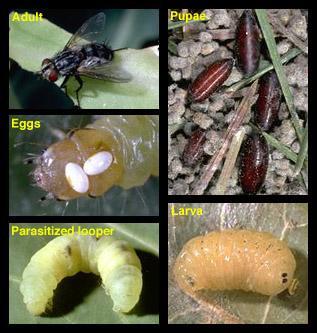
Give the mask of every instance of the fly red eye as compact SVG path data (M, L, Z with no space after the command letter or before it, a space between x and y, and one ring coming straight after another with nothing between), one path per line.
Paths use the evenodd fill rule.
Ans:
M51 68L50 73L48 79L49 77L49 81L54 82L58 79L58 74L56 70L52 69Z

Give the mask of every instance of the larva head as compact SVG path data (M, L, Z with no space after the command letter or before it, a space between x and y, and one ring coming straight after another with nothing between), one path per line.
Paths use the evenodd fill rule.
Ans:
M73 132L65 139L51 145L36 161L37 166L33 173L36 184L44 190L50 193L56 198L62 200L70 200L85 195L89 195L95 197L101 195L120 180L123 170L122 163L118 149L118 144L108 132L92 129L82 129Z
M175 263L173 271L174 279L183 290L190 294L192 294L196 291L204 288L205 281L201 279L202 275L201 272L205 267L206 266L203 262L204 257L202 256L200 251L201 247L199 245L204 238L199 236L192 239L186 243L181 251L178 256Z
M107 286L108 291L113 301L113 311L126 313L131 311L137 303L138 303L142 288L142 274L140 269L132 265L124 265L119 267L110 274L109 274Z
M129 312L138 303L142 288L142 281L141 262L133 248L125 241L118 240L112 237L102 237L98 242L96 252L97 268L102 280L105 290L111 297L113 301L113 310L117 312Z
M264 258L262 258L262 263L258 268L256 272L256 277L254 280L254 286L255 290L260 293L266 295L276 295L289 288L292 283L296 266L296 262L294 257L291 251L284 242L277 240L273 242L271 247Z

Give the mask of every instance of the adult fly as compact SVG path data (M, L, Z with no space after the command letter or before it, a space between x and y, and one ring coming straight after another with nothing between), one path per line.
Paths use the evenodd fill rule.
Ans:
M71 76L75 78L79 85L76 91L76 95L78 106L80 109L79 92L83 88L83 83L81 76L89 77L102 80L106 80L116 82L127 82L131 80L131 75L113 63L114 51L104 42L100 42L105 25L106 15L101 12L92 17L86 21L70 39L63 49L51 58L47 58L42 61L42 67L40 72L43 78L53 83L61 76L65 78L60 87L65 89L67 95L67 88L66 84Z

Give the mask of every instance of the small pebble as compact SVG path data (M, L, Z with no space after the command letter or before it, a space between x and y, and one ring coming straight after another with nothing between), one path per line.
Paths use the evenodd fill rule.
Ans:
M290 119L285 119L287 120L283 120L281 126L276 128L275 133L277 137L277 139L281 141L281 143L286 144L284 145L290 146L296 138L296 133L292 123Z
M178 70L172 70L170 71L170 75L172 79L172 80L176 82L181 80L182 78L182 72Z
M173 69L181 69L186 67L187 65L188 67L188 62L187 58L183 58L174 56L170 56L169 59L169 66Z
M177 45L178 56L179 55L181 57L185 57L185 58L189 56L188 43L189 42L185 42L183 41L181 42Z
M288 26L293 33L298 37L304 41L307 39L307 24L305 16L299 14L292 17L290 21Z
M201 54L205 56L212 53L217 49L219 48L219 44L216 42L212 42L210 43L206 43L202 45L201 50Z
M199 36L199 40L203 43L211 42L212 38L211 34L208 33L208 32L202 31L204 32L200 32Z
M282 55L286 54L288 52L292 45L288 40L282 40L279 44L278 42L277 49L279 54Z
M203 113L198 112L194 114L193 118L193 122L197 124L197 125L203 129L207 129L208 128L212 125L213 121L209 116Z

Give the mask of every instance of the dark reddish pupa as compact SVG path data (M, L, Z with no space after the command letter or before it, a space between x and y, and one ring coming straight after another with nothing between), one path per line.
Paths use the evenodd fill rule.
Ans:
M206 140L205 131L204 131L200 128L197 129L197 130L193 132L186 145L183 154L183 161L186 166L192 166L196 164L202 156L204 152L203 149L204 144Z
M278 112L280 107L281 99L281 91L278 79L274 71L270 71L261 77L260 81L259 90L259 94L256 105L255 112L255 122L261 129L265 131L269 131L273 126L276 122L278 118Z
M239 176L240 184L244 193L249 194L256 194L259 190L264 182L266 175L268 164L268 159L269 151L267 142L263 135L256 133L246 139L242 147L242 155L241 160L240 171Z
M227 79L231 73L233 66L233 59L226 59L217 61L208 67L201 73L197 77L190 86L188 91L190 100L196 102L200 102L206 99L220 87Z
M249 76L255 72L258 68L260 59L260 34L258 26L255 18L253 14L252 10L245 10L240 19L237 27L236 36L236 51L238 62L239 67L243 73L247 76Z

